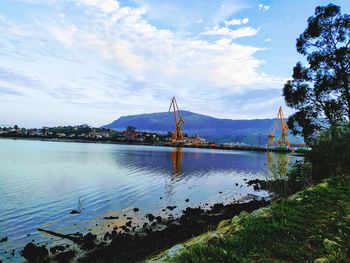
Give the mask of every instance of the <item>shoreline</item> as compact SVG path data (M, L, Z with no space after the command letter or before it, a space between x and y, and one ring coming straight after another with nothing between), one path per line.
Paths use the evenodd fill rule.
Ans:
M62 238L74 244L68 247L62 246L58 246L53 243L47 246L40 246L30 242L26 246L22 252L22 256L27 257L35 255L35 260L44 258L60 262L69 262L68 258L75 262L136 262L141 261L156 255L162 251L182 242L186 242L196 236L202 235L209 231L214 231L222 226L222 221L230 221L232 217L237 216L242 213L246 214L267 206L272 202L281 198L281 193L273 191L277 186L285 186L284 180L279 180L271 181L268 185L268 181L250 180L245 183L252 186L258 191L269 191L270 195L266 198L248 194L238 199L233 198L227 203L219 202L212 205L206 204L199 206L189 206L183 209L179 215L175 217L176 206L168 206L162 210L166 213L158 214L146 214L143 220L135 222L133 218L125 217L128 215L111 216L103 218L111 226L110 230L99 234L91 231L84 235L80 233L75 233L71 234L54 232L49 229L38 229L38 231L43 232L52 236ZM302 185L292 180L289 184L290 194L294 193L301 189ZM119 218L125 222L117 227L114 223L118 222ZM136 207L132 210L137 214L140 210Z
M38 231L48 234L54 237L60 237L74 244L68 247L55 245L49 246L42 245L42 246L37 245L33 242L28 243L24 248L21 253L23 257L30 261L39 261L45 258L51 260L61 262L69 262L69 258L74 261L81 262L132 262L141 261L148 257L172 246L180 242L183 242L193 237L215 229L221 221L237 215L243 211L250 212L268 205L270 201L263 198L257 200L255 196L251 196L241 201L233 201L228 204L216 203L208 208L204 207L188 207L182 211L182 215L176 218L174 218L171 212L174 207L168 206L166 209L168 214L162 217L150 214L146 214L145 218L147 222L139 225L130 220L120 227L114 227L111 231L107 231L99 238L94 233L89 232L85 235L78 233L70 234L66 234L54 232L47 229L38 229ZM106 217L104 219L112 224L119 217Z
M146 262L153 263L170 262L174 263L191 262L195 263L204 262L209 258L213 262L320 262L348 262L350 258L350 240L349 236L350 208L350 176L339 176L329 178L315 185L311 185L287 198L282 198L273 202L268 206L249 213L242 212L231 219L221 221L216 230L200 235L170 248L155 256L147 257Z
M162 147L181 148L207 149L217 150L240 151L266 152L289 153L300 156L305 156L306 152L293 152L289 149L284 149L272 148L253 146L227 146L220 144L216 144L216 146L208 146L186 145L175 145L168 143L155 143L133 142L128 142L105 140L96 140L74 139L76 138L71 139L53 138L31 137L7 136L0 136L0 139L25 140L39 141L60 142L83 143L109 144L126 145L154 146Z
M247 195L237 200L233 198L227 205L222 202L211 205L205 204L198 206L189 206L183 210L179 216L175 217L172 212L175 206L168 206L161 211L166 211L162 216L158 215L146 214L144 222L135 222L131 217L121 225L117 227L112 227L109 231L103 232L101 236L96 233L90 232L84 235L80 233L60 233L54 232L49 229L38 229L38 231L43 232L52 236L62 238L70 242L69 247L62 245L58 246L53 243L50 245L37 245L33 242L28 243L21 253L26 259L34 261L43 259L61 262L70 262L70 260L77 262L135 262L142 261L155 256L165 250L170 249L177 244L188 241L197 236L205 235L223 227L227 222L241 214L247 214L269 205L277 200L283 199L279 193L271 190L275 188L272 184L276 186L285 186L285 182L280 180L272 181L268 185L268 181L252 180L245 183L252 186L258 191L265 190L269 190L270 194L267 198L260 197L253 195ZM302 185L297 183L292 180L288 188L293 190L288 194L292 194L301 189ZM115 216L105 217L104 220L113 226L114 222L123 216ZM133 212L138 213L139 209L135 207Z

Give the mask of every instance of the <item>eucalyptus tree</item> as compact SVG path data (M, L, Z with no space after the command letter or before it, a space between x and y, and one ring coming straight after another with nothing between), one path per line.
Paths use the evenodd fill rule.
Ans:
M283 89L283 93L287 106L294 108L296 111L288 120L288 125L294 134L302 134L307 142L310 142L318 132L327 127L340 123L349 122L350 116L350 15L341 13L341 9L338 5L329 4L329 5L316 7L315 14L308 19L308 24L305 30L297 39L296 47L298 52L305 57L305 65L301 62L297 63L293 70L292 79L287 81Z

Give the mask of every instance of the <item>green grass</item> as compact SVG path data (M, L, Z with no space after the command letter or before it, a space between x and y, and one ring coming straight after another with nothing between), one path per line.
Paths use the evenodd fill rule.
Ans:
M315 262L350 262L350 185L349 181L343 178L332 178L319 185L311 187L306 190L295 195L291 198L279 200L264 211L250 215L243 215L233 220L218 237L213 237L193 245L189 245L172 258L166 257L161 261L172 262Z

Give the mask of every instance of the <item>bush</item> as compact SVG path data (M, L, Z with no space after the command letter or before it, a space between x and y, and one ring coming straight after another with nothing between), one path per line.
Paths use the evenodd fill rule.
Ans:
M320 179L331 176L338 175L346 174L350 174L350 123L341 124L332 126L322 133L320 135L312 145L312 150L310 156L310 160L312 164L313 170L313 177L316 179Z

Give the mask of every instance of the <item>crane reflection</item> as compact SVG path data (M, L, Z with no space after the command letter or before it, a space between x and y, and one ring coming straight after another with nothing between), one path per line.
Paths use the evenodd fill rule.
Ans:
M171 154L172 168L172 175L175 176L180 176L183 172L182 164L183 158L183 152L181 147L178 147L173 150L172 150Z

